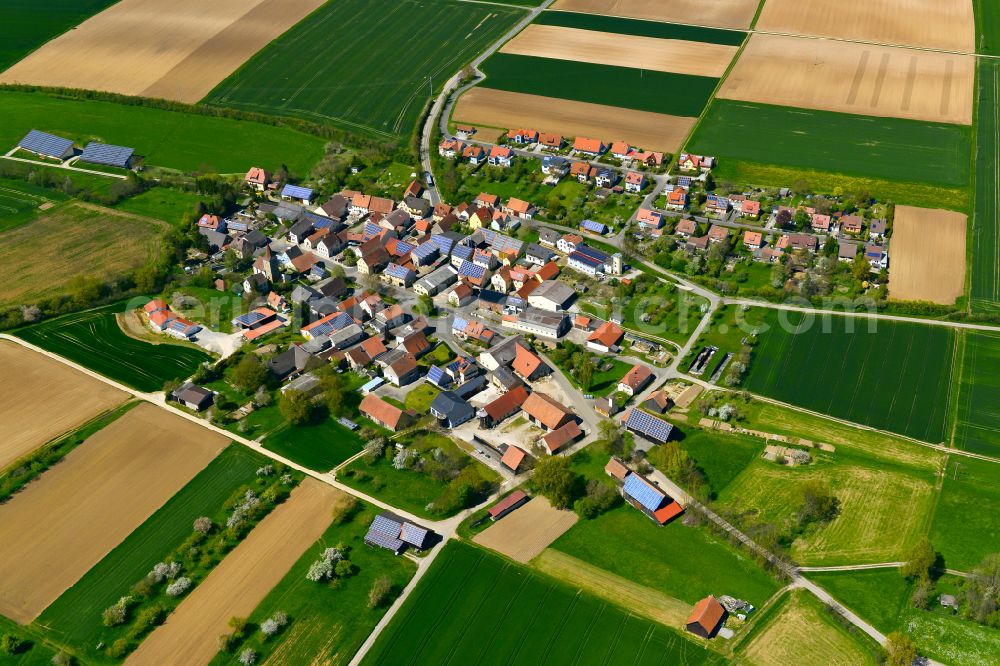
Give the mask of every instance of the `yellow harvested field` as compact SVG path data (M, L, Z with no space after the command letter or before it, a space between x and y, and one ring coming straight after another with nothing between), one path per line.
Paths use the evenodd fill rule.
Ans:
M533 95L475 87L460 97L453 115L455 122L501 128L531 127L569 137L582 136L601 139L609 143L618 139L646 150L677 152L696 122L695 118L681 117Z
M558 59L634 68L718 78L723 75L737 51L737 47L710 43L627 35L557 26L532 24L502 48L501 53Z
M669 22L684 23L734 29L748 29L758 7L758 0L712 0L707 2L703 0L557 0L551 9Z
M964 293L967 219L965 214L943 210L918 208L899 205L895 210L892 239L889 249L890 266L889 293L891 298L897 300L918 300L950 305Z
M161 666L199 664L208 664L218 651L218 637L228 631L227 621L234 616L247 617L310 546L320 538L330 523L332 507L341 495L340 491L308 477L285 501L264 518L201 584L194 589L162 626L156 629L127 660L126 664Z
M576 588L582 589L596 596L645 616L664 625L678 628L683 626L693 609L692 605L651 588L646 587L554 549L547 548L532 563L533 567Z
M76 428L91 419L126 400L128 395L65 364L15 343L0 340L0 364L9 380L0 382L0 421L3 425L4 436L0 441L0 469L4 469L13 462L54 438Z
M972 0L767 0L755 27L758 31L809 35L973 53L975 49L975 32Z
M573 511L555 509L544 497L537 497L502 518L485 530L473 538L476 543L501 553L521 563L526 563L544 551L547 547L576 523L578 518Z
M221 81L262 48L322 4L325 0L217 0L207 3L200 0L122 0L35 51L0 75L0 83L20 83L90 89L195 103L201 100Z
M792 664L803 666L856 666L874 663L873 656L845 630L833 624L834 620L826 617L821 605L809 592L800 589L791 591L790 596L781 606L775 614L766 618L766 626L756 633L751 640L740 649L742 661L757 666L785 666Z
M718 93L721 98L847 113L971 125L975 59L969 56L846 42L773 35L754 34Z
M211 461L227 443L227 439L197 424L149 404L141 404L88 439L0 508L0 613L23 624L31 621Z

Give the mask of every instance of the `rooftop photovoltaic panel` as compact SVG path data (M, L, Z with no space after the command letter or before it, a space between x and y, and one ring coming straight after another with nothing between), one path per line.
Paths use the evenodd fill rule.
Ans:
M626 427L650 438L656 441L665 442L669 439L673 426L668 422L637 409L632 409L625 423Z
M258 312L251 312L238 317L233 320L235 324L247 327L252 326L267 318L265 314Z
M626 477L623 489L626 495L633 498L649 511L655 511L663 501L665 494L651 486L636 474L631 474Z
M73 142L67 139L33 129L19 142L18 147L37 154L61 158L65 157L73 149Z
M427 530L408 522L403 523L399 538L403 541L419 548L423 548L428 534Z
M569 255L569 259L595 267L603 266L603 262L578 251L575 251Z
M395 245L395 249L394 254L401 256L405 255L413 250L415 246L411 244L404 241L397 241Z
M286 184L281 192L281 196L285 196L300 199L307 200L312 198L313 193L312 189L296 185Z
M491 230L483 230L486 239L493 249L499 252L512 252L519 253L523 245L523 241L518 240Z
M372 222L366 222L363 228L363 238L369 239L377 235L383 231L382 227L376 223Z
M453 257L464 260L468 260L472 258L474 251L471 247L464 245L459 245L454 248L452 255Z
M430 257L435 253L439 251L439 247L433 243L423 243L415 248L413 251L414 256L419 259L426 259Z
M426 376L426 380L438 386L444 386L450 383L451 379L439 366L432 366Z
M391 277L399 279L407 279L412 273L411 269L395 264L391 264L386 268L385 273Z
M85 147L79 159L79 161L123 168L127 168L134 152L132 148L125 147L94 142L90 142Z
M601 223L592 220L586 219L581 222L581 226L586 230L602 234L605 232L606 227Z
M468 261L463 261L459 269L459 275L475 279L480 279L485 276L486 268Z
M453 321L452 326L453 330L464 330L468 325L468 321L464 319L459 317L455 317Z
M575 251L603 263L607 261L608 255L601 251L586 245L580 244L582 245L577 246Z
M436 234L431 237L431 242L440 249L443 254L449 254L454 244L454 239L438 234Z

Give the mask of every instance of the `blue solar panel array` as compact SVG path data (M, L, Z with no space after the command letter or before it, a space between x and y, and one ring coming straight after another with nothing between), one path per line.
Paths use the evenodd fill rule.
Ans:
M371 222L367 222L363 228L363 236L365 239L369 239L377 235L383 231L382 227L380 227L377 223Z
M607 228L604 224L588 219L582 221L580 226L584 229L592 232L600 234L604 234Z
M602 263L606 263L608 259L608 255L601 251L583 244L577 246L575 251L584 255L594 260Z
M439 248L436 244L432 243L424 243L416 247L413 251L413 256L421 261L427 260L432 258L439 252Z
M309 332L314 338L329 335L346 327L354 323L353 318L346 313L340 313L328 321L313 328Z
M459 268L459 274L460 276L478 280L483 278L486 273L486 268L468 261L463 261Z
M493 249L500 252L512 252L519 253L523 245L523 241L521 241L488 229L483 229L484 237Z
M426 376L426 380L439 387L444 387L451 383L451 378L439 366L432 366Z
M625 427L654 441L661 442L666 442L670 437L673 427L671 424L664 420L653 416L641 410L633 408L625 422Z
M79 159L80 161L85 162L110 166L123 168L127 168L134 153L134 149L126 147L93 142L89 142L85 147Z
M235 324L246 327L250 327L255 325L267 318L267 315L259 312L251 312L246 314L245 314L238 317L233 320Z
M413 271L397 264L390 264L385 270L385 274L397 279L405 280L413 276Z
M404 544L399 538L402 528L402 524L385 516L379 515L373 521L365 537L365 541L386 548L395 552L401 550Z
M305 200L311 200L313 196L313 190L310 188L290 184L286 184L282 190L281 196Z
M440 234L436 234L431 236L431 242L440 249L441 253L446 255L450 253L455 242L452 238Z
M459 317L455 317L452 324L452 330L462 330L466 329L468 325L468 321L464 319Z
M568 256L569 260L588 265L594 268L598 268L603 266L603 262L593 258L579 251L574 251Z
M394 254L398 256L402 256L412 251L416 246L410 243L403 241L397 241L395 247Z
M428 535L428 531L409 522L404 522L400 532L400 539L403 541L421 549L423 548Z
M665 495L660 491L651 486L635 474L629 474L625 480L623 490L625 494L638 502L645 508L650 511L656 511L664 499Z
M31 152L42 155L60 158L61 159L71 152L73 147L73 142L67 139L33 129L19 142L18 147Z
M454 248L452 253L452 257L467 261L471 259L474 253L474 249L468 246L464 245L459 245Z

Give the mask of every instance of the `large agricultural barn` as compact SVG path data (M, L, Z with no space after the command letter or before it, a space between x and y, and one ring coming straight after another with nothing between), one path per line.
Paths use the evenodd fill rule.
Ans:
M970 0L3 0L0 10L0 623L0 664L463 666L470 664L993 665L1000 647L1000 166L1000 1Z

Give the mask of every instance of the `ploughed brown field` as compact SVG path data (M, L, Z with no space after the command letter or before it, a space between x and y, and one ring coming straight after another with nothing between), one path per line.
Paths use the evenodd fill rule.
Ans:
M738 49L734 46L679 40L635 36L556 26L532 24L501 49L502 53L550 58L676 73L718 78L722 76Z
M316 542L330 524L332 507L343 493L315 479L307 478L285 501L266 516L200 585L196 587L160 627L153 632L127 660L125 664L148 664L152 666L183 666L209 663L218 651L218 637L228 631L227 621L234 616L247 617L287 573L309 546Z
M754 34L719 91L719 97L738 100L847 113L971 125L975 59L971 56L847 42L761 34Z
M0 365L8 379L0 382L0 422L3 435L0 439L0 470L49 441L79 426L127 399L127 394L58 361L10 341L0 340Z
M31 621L98 562L216 456L227 443L227 438L148 403L133 409L88 439L0 508L0 614L24 624Z
M745 29L749 28L758 6L758 0L558 0L551 9L586 13L608 15L668 22L684 23L734 29Z
M324 0L195 0L122 0L35 51L0 75L0 83L21 83L97 90L195 103L201 100L221 81L262 48L322 4Z
M521 563L526 563L537 556L577 522L577 515L571 511L555 509L544 497L536 497L505 516L479 534L474 537L474 542L497 551Z
M948 50L970 53L975 52L975 32L972 0L767 0L756 25L756 30L819 36Z
M919 300L951 305L964 293L967 219L965 214L950 211L897 206L893 223L893 234L889 249L889 296L896 300Z
M529 127L570 137L582 136L601 139L608 143L618 140L649 150L676 152L696 122L695 118L681 117L505 91L477 87L470 90L459 98L453 116L458 123L504 128Z

